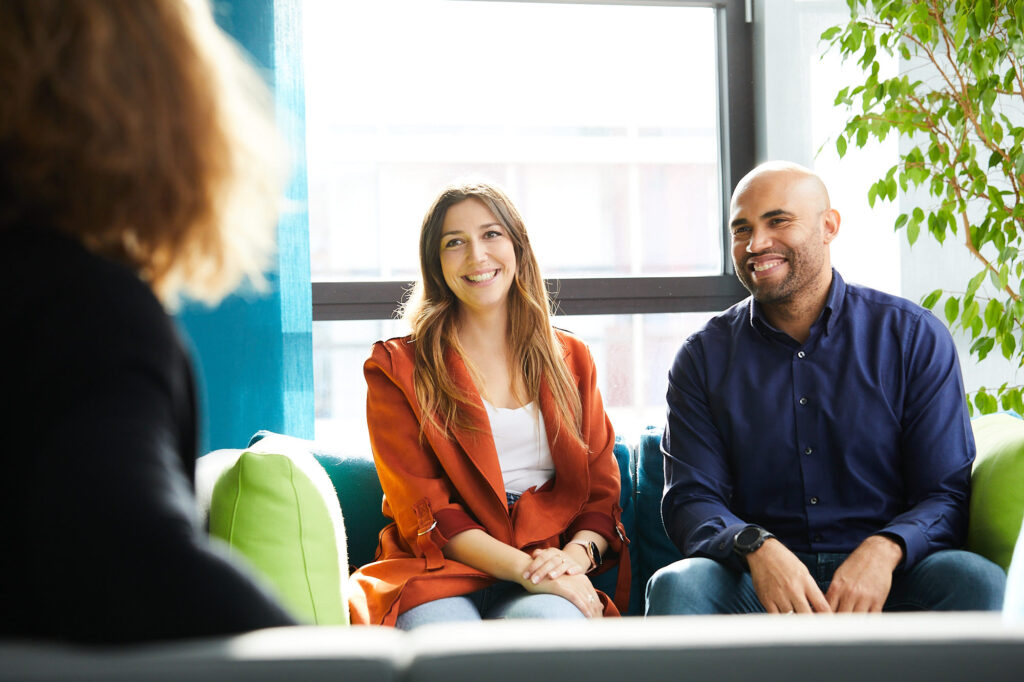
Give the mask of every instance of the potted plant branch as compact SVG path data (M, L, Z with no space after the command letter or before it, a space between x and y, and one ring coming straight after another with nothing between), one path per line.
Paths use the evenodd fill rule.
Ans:
M820 37L845 60L854 60L863 70L864 80L837 92L835 104L848 106L852 113L835 144L841 158L850 144L861 148L871 139L882 140L892 133L909 139L909 148L867 192L870 206L878 199L896 200L898 191L912 186L926 189L931 204L899 214L895 224L913 246L924 229L941 244L948 240L961 244L976 260L980 268L961 291L937 289L924 297L921 305L934 310L940 307L950 327L963 329L973 341L969 352L980 360L997 351L1020 367L1024 365L1024 200L1024 0L848 0L852 18L847 24L827 29ZM1001 407L1024 414L1021 386L1005 383L997 388L982 388L967 397L972 412L992 413ZM891 78L880 77L879 52L914 61L923 67Z

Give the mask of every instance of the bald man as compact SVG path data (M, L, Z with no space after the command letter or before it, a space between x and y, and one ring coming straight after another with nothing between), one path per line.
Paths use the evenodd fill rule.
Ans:
M970 474L975 451L956 351L948 330L929 312L907 300L845 282L830 264L830 245L839 233L840 219L819 176L795 164L775 162L758 166L740 181L732 197L729 220L736 274L752 295L715 318L682 345L669 374L667 425L662 440L666 481L661 511L667 532L686 558L655 573L647 587L647 614L878 612L884 610L994 610L1001 606L1005 577L1001 568L979 556L959 550L966 538Z

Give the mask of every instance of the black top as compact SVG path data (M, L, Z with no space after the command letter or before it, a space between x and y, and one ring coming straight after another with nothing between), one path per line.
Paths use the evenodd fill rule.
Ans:
M199 524L193 485L197 441L195 396L189 361L169 317L148 287L132 270L92 254L74 240L37 227L0 230L0 357L5 365L0 393L0 481L0 528L0 634L53 637L82 641L121 642L229 633L294 623L287 613L211 545Z

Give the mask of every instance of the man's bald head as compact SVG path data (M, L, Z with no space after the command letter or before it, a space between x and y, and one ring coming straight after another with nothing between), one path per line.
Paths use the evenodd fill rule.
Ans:
M812 199L823 211L831 208L828 192L824 183L818 175L802 165L785 161L769 161L759 165L746 174L738 183L733 193L731 205L734 205L739 195L764 183L778 184L787 193L797 193L804 199Z

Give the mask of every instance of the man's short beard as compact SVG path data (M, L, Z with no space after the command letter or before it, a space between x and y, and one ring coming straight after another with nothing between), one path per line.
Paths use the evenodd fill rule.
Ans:
M787 263L789 270L784 280L771 285L766 289L764 285L757 284L752 272L748 268L746 260L737 269L738 277L741 283L750 293L757 302L764 304L774 304L787 302L800 289L799 284L796 280L798 273L798 268L804 265L792 249L784 249L778 252L774 251L770 254L781 256Z

